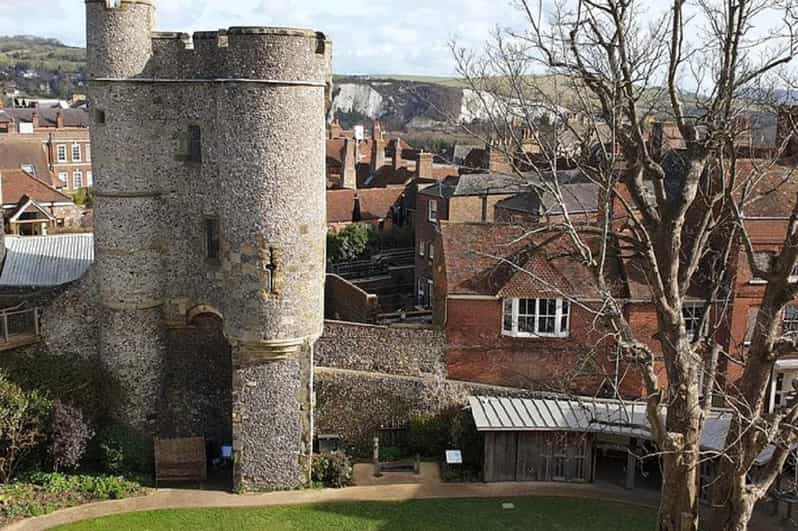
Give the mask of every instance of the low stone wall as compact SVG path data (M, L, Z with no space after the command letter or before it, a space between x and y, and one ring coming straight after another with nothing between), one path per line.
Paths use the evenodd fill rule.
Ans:
M460 382L437 377L413 377L318 367L315 371L316 408L315 413L316 433L337 434L342 438L346 446L362 456L367 456L373 438L377 435L382 424L406 422L419 415L434 415L450 407L466 407L468 395L528 397L540 395L532 391Z
M445 379L446 371L445 355L446 343L445 331L432 327L406 325L380 326L328 320L325 324L324 333L316 344L315 365L321 367L377 372L403 376L436 376Z

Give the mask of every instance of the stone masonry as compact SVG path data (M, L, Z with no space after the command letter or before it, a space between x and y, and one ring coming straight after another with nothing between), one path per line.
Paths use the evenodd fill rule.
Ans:
M124 391L117 417L132 427L159 437L162 389L169 369L170 328L189 327L204 314L220 316L233 361L230 394L236 487L241 489L292 488L306 484L310 445L312 348L322 331L325 248L325 104L329 92L331 44L323 34L305 30L243 27L193 34L153 32L156 0L86 0L89 85L96 206L96 274L102 308L100 358Z

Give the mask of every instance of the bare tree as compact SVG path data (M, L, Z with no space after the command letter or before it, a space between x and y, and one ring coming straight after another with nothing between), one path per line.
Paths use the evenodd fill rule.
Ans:
M569 234L583 261L592 268L604 298L598 311L628 360L636 364L645 380L649 424L661 457L663 478L658 530L696 530L699 522L699 467L705 459L716 461L718 474L712 488L712 513L706 529L745 530L756 502L763 497L781 471L797 438L798 402L774 414L767 414L766 392L777 357L795 349L795 342L781 336L780 315L798 293L793 271L798 259L798 199L786 229L782 249L763 265L746 230L745 207L762 195L762 182L781 168L776 162L790 138L774 148L770 158L742 167L740 153L748 127L745 118L752 107L761 109L776 74L782 73L798 49L793 29L796 3L786 0L672 0L667 11L656 15L653 4L639 0L561 0L553 5L541 0L517 0L521 22L510 29L499 29L483 54L452 47L459 71L477 98L492 133L483 140L504 154L516 176L559 202L562 213L548 228ZM747 353L736 360L720 337L728 316L736 260L742 247L751 270L767 283ZM626 321L622 301L615 296L607 261L623 252L634 254L642 265L659 325L655 348ZM602 190L597 222L587 223L568 214L558 172L565 158ZM732 419L724 450L713 455L701 454L700 438L713 403L729 408ZM696 285L711 286L703 291L712 310L704 313L700 335L688 329L683 311ZM652 140L652 119L670 121L681 148L665 155ZM720 367L740 363L743 375L733 387L725 380ZM754 474L757 458L768 447L775 448L771 460ZM775 20L766 31L756 29L760 20ZM667 379L658 378L657 366L664 365ZM602 242L598 247L588 243L588 237Z

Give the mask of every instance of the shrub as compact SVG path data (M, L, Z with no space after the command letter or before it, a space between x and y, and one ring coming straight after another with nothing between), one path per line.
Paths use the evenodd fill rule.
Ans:
M131 475L150 474L152 470L152 447L150 441L141 434L120 424L113 424L100 431L97 438L100 461L104 470L113 474Z
M311 473L311 478L314 485L320 485L325 487L340 488L348 486L352 484L352 478L353 470L351 462L349 458L344 452L338 451L313 454Z
M93 430L80 410L60 401L56 401L53 406L52 421L52 431L49 452L55 472L64 469L75 469L85 454L90 440L95 435Z
M379 457L381 462L388 462L397 461L402 458L402 450L398 447L381 447L379 451L380 452Z
M43 395L36 391L25 392L17 385L9 380L4 374L0 373L0 481L7 483L13 476L21 458L41 444L46 437L46 424L51 407L51 403Z
M360 223L354 223L337 232L330 232L327 236L327 253L329 262L334 263L350 261L362 258L368 254L370 250L379 246L379 237L373 229L366 224Z
M39 349L32 350L8 351L0 358L0 370L26 391L36 390L53 399L57 399L70 404L80 404L83 411L96 426L118 399L119 393L118 387L105 371L102 365L71 352L55 355Z
M120 476L68 475L57 473L33 473L28 479L30 483L39 487L51 494L75 494L96 500L119 499L130 496L142 487L136 482L130 481Z
M445 412L438 415L432 416L417 416L411 419L409 426L409 445L411 453L429 457L440 458L448 447L449 439L449 415Z

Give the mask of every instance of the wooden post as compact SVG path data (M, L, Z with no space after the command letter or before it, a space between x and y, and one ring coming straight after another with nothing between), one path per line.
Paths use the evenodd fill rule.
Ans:
M634 489L635 483L636 467L636 463L637 459L632 450L633 444L634 446L635 439L630 439L629 443L629 447L627 450L627 466L625 484L625 488L629 490Z
M38 307L34 309L34 322L35 336L39 336L40 333L39 328L39 309Z
M7 313L3 313L3 329L4 339L7 344L9 340L8 325L8 317Z

